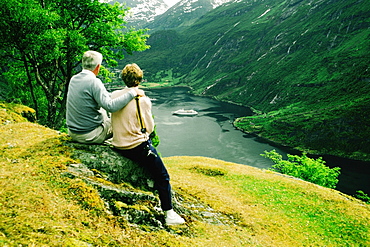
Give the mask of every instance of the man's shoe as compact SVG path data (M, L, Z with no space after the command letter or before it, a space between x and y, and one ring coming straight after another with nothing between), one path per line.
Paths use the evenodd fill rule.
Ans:
M172 209L171 210L165 211L166 218L165 219L167 225L175 225L184 224L185 222L185 220L180 216Z

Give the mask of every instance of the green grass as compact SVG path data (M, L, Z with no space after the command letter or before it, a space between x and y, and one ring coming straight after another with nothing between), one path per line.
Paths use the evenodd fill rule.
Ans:
M248 166L202 157L166 157L164 161L170 173L172 186L182 206L194 212L204 211L212 216L196 217L192 215L183 215L188 220L186 225L173 228L169 231L143 231L129 224L123 219L106 213L103 203L95 189L78 179L72 179L62 175L66 170L67 164L79 162L70 158L72 150L62 144L68 136L36 124L27 122L12 121L0 126L0 231L0 246L182 246L368 246L370 242L370 206L354 198L344 195L337 191L269 171L262 170ZM210 222L218 220L217 224Z
M364 245L368 244L369 224L365 218L360 215L364 206L354 207L345 204L356 203L354 199L345 198L338 192L296 179L282 176L272 172L264 171L249 167L200 157L173 157L165 159L173 176L175 187L180 187L183 191L195 193L200 200L223 212L231 214L238 219L238 224L252 231L255 238L259 240L262 245L266 244L270 241L271 246L339 246ZM208 171L211 169L215 170L220 169L221 172L212 172L216 176L205 178L191 171L199 170L199 166ZM193 184L191 180L202 181ZM190 180L184 184L183 179Z

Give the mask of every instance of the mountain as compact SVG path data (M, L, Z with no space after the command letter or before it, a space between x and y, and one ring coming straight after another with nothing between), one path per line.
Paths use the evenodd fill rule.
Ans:
M126 19L129 25L139 28L149 28L151 32L166 29L179 28L188 27L207 12L223 4L233 0L181 0L172 6L168 6L163 0L152 0L148 1L136 0L116 0L117 2L125 4L125 6L130 7L130 9L126 17Z
M177 29L191 26L194 22L208 12L221 5L232 0L181 0L169 9L164 13L155 17L155 18L146 25L142 26L156 31L166 29L171 29L175 28Z
M125 4L125 6L130 8L130 9L126 17L126 20L131 26L140 27L153 20L157 16L163 14L170 7L162 0L151 0L147 1L137 0L118 0L110 2L117 2Z
M239 127L285 145L312 152L332 154L366 160L370 160L370 123L368 117L370 110L370 72L369 68L370 44L370 5L365 0L271 0L259 1L245 0L225 4L204 14L192 25L183 29L164 30L153 33L148 42L151 46L150 50L136 54L130 58L144 68L148 81L155 81L164 76L172 76L173 83L191 86L194 93L213 97L251 107L261 115L239 121Z

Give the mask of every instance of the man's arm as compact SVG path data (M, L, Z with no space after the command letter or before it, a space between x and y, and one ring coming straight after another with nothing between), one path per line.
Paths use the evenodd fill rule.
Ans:
M96 87L95 87L93 96L96 101L101 107L110 112L114 112L119 110L127 105L136 95L145 96L145 94L143 90L137 89L132 88L126 93L114 99L111 99L110 95L106 89L105 88L102 82L98 79L97 80Z

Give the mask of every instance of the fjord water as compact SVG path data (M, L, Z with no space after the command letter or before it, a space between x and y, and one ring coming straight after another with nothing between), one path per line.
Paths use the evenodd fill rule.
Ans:
M247 116L252 114L249 108L244 107L233 104L218 101L207 97L195 96L188 93L189 88L181 87L173 87L169 88L155 89L146 90L146 94L152 99L153 111L158 134L161 142L157 149L163 157L176 156L198 156L209 157L231 162L247 165L259 168L267 169L271 167L273 163L260 155L265 151L270 151L274 149L285 157L286 151L266 143L261 142L255 137L249 136L234 128L232 124L233 120L238 117ZM348 194L355 194L356 190L361 190L370 195L370 164L365 162L359 162L333 157L324 157L326 164L332 167L337 166L341 167L341 172L337 189ZM172 112L180 109L191 109L196 110L199 114L195 116L181 116L173 115Z

